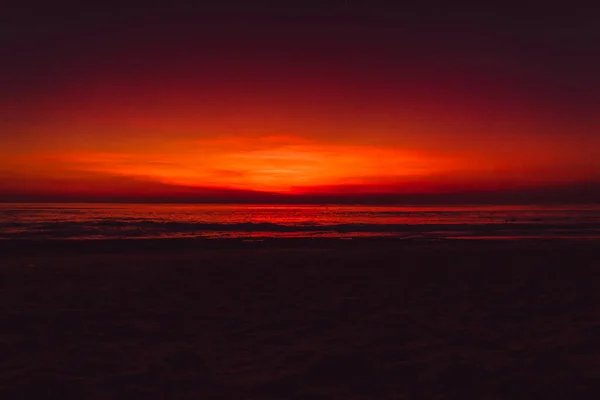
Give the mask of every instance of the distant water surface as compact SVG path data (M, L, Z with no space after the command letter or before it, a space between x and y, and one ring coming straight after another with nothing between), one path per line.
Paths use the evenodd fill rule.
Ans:
M66 204L0 203L0 239L76 239L205 237L212 238L241 237L255 238L280 237L331 237L348 238L362 236L395 236L403 238L421 237L428 238L522 238L539 237L600 238L600 206L429 206L353 206L319 205L177 205L119 204Z

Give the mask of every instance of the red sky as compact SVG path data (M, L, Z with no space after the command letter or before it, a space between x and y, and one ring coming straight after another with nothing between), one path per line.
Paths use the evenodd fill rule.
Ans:
M495 14L485 9L473 15L466 13L431 19L423 10L374 13L367 18L333 9L308 9L300 13L284 9L272 14L233 14L221 10L210 18L185 9L165 15L157 11L100 14L92 9L75 10L80 20L64 24L56 18L34 19L26 8L16 9L12 23L5 29L14 52L1 69L7 88L0 98L0 191L6 198L43 199L51 195L64 199L85 195L92 199L160 196L174 200L192 193L200 199L212 193L242 198L253 191L299 195L391 193L408 194L519 190L590 185L600 181L600 143L599 82L594 67L599 60L589 55L588 47L598 31L585 21L564 19L560 30L551 21L532 26L506 25L510 14Z

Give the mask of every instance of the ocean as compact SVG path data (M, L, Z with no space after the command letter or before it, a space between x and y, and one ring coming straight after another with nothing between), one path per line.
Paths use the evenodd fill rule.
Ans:
M600 206L359 206L317 205L243 205L203 204L199 205L111 204L74 204L0 203L0 239L93 239L144 238L247 238L251 239L297 237L329 237L345 239L368 236L435 239L444 238L577 238L600 239Z

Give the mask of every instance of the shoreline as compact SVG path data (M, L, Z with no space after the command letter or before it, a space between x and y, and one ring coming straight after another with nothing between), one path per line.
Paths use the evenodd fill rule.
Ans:
M137 238L113 239L0 239L0 260L5 256L24 255L79 254L99 252L104 253L136 252L140 251L149 253L162 252L221 250L313 249L329 249L336 250L367 249L396 250L416 247L436 249L445 248L467 249L472 247L486 249L503 248L508 249L531 248L542 248L583 249L600 247L598 238L521 238L476 237L454 238L431 238L413 237L409 238L387 237L374 237L312 238L303 237L293 238L196 238Z

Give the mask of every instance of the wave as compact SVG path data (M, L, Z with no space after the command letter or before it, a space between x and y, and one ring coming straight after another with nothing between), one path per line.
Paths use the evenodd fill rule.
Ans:
M595 222L585 223L509 223L426 224L344 223L336 224L283 224L266 222L216 223L144 220L136 219L108 219L92 221L52 221L36 222L16 221L0 223L0 238L6 239L15 238L83 238L154 237L207 236L226 233L238 236L262 234L268 235L287 234L297 234L307 236L329 234L347 235L358 234L395 234L399 235L416 234L459 234L492 236L497 235L550 235L557 234L568 235L587 234L600 235L600 223Z

